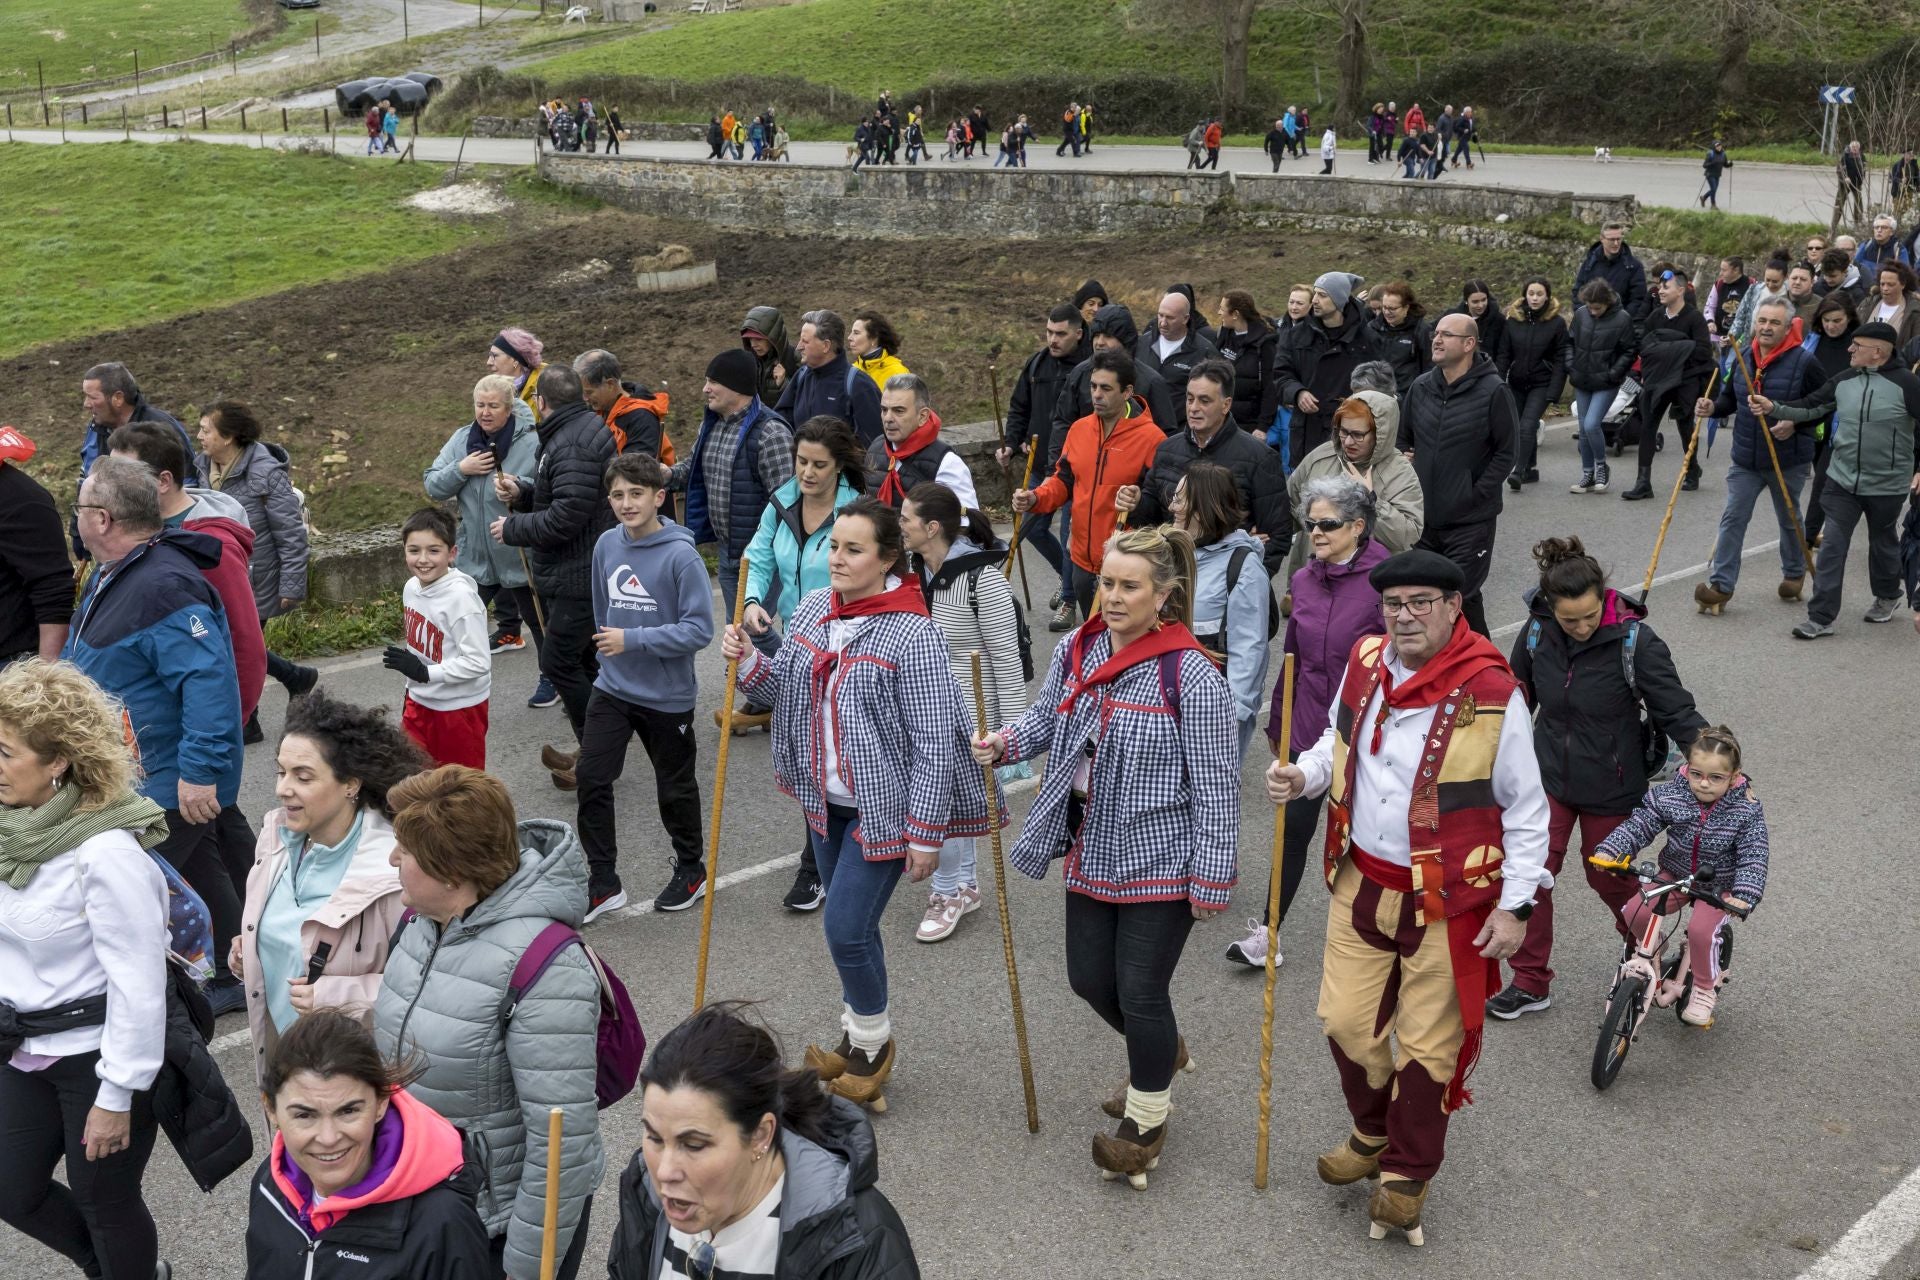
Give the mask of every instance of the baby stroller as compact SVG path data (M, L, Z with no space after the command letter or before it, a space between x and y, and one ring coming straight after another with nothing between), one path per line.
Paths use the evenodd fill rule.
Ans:
M1606 444L1615 456L1620 456L1624 450L1622 439L1622 427L1632 420L1637 411L1637 403L1641 393L1641 386L1635 378L1629 375L1618 390L1603 420Z
M578 125L572 113L562 110L556 114L553 124L553 140L556 151L571 152L580 150L580 143Z

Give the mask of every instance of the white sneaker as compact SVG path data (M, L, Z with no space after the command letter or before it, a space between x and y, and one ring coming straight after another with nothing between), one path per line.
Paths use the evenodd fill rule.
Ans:
M1249 967L1264 968L1266 962L1268 933L1265 925L1259 918L1249 918L1247 936L1230 944L1226 951L1227 958L1232 962ZM1276 969L1282 964L1283 958L1276 945L1274 962Z
M1717 1002L1717 993L1713 988L1695 985L1680 1016L1687 1025L1709 1029L1714 1023L1714 1013Z
M916 931L916 940L925 943L933 943L949 937L956 929L961 918L980 906L981 896L977 886L965 886L955 895L930 894L929 903L922 921Z

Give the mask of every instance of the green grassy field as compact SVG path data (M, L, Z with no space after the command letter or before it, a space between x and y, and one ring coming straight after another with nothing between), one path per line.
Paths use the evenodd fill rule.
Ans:
M46 84L51 85L131 73L136 48L143 69L206 53L247 32L256 23L247 0L9 0L0 6L7 35L0 47L0 92L15 92L38 84L37 63L43 65Z
M52 147L23 144L0 145L0 241L10 248L0 259L0 292L11 304L0 314L0 356L38 343L153 321L317 281L340 278L442 253L489 232L400 206L401 199L438 181L436 165L376 166L344 159L181 144L98 144ZM105 191L138 194L129 201L103 201Z

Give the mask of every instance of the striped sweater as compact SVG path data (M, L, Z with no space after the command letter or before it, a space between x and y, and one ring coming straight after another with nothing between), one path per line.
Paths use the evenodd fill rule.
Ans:
M1075 645L1071 634L1056 647L1034 705L1021 719L998 730L1007 742L1007 763L1050 752L1053 758L1009 860L1025 875L1043 879L1051 861L1065 849L1064 879L1069 890L1111 903L1188 899L1200 905L1225 906L1238 876L1239 773L1233 698L1217 667L1197 650L1180 653L1176 709L1163 697L1159 661L1136 663L1102 689L1082 695L1067 714L1057 710L1067 694L1065 668ZM1067 831L1066 809L1077 764L1088 741L1094 741L1085 817L1077 837ZM1101 634L1082 657L1085 674L1091 674L1111 653L1110 637Z
M982 654L982 682L988 727L1005 724L1024 716L1029 704L1018 645L1018 621L1009 583L999 569L1009 552L1004 545L983 549L966 540L955 541L939 572L929 577L916 557L922 588L932 618L946 638L951 652L950 666L966 700L968 725L974 725L971 653L976 649Z
M1702 806L1689 788L1683 768L1679 775L1648 790L1631 816L1604 839L1595 854L1615 859L1629 857L1652 843L1664 829L1667 837L1659 859L1663 871L1676 878L1690 874L1695 866L1713 868L1715 891L1722 896L1735 896L1757 906L1765 890L1769 857L1767 820L1745 774L1738 776L1720 800L1711 806Z

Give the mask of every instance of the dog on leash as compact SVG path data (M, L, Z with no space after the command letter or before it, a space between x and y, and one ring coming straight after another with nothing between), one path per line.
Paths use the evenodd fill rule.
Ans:
M1594 147L1594 158L1597 163L1610 163L1612 159L1611 147L1601 146Z
M590 11L586 5L574 5L566 11L563 25L573 23L586 24L590 15Z

